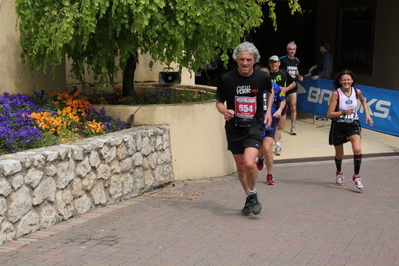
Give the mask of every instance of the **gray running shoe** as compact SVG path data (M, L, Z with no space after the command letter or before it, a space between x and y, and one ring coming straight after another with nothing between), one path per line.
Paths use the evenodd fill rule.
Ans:
M258 199L257 194L253 194L248 196L250 199L252 207L252 212L255 216L256 215L260 214L263 210L262 206Z
M296 129L294 125L292 128L291 126L291 133L289 134L293 135L297 135Z
M248 197L247 195L246 200L244 207L241 212L242 215L248 216L253 215L252 208L252 204L251 200L249 196Z

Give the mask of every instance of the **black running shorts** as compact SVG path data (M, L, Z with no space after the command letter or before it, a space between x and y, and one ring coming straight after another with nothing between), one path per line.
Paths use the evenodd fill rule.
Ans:
M247 148L251 147L255 148L259 150L261 146L262 142L262 138L261 136L263 128L263 123L259 126L253 126L249 128L248 133L244 135L238 140L236 140L232 141L228 140L228 150L229 150L234 154L244 154L244 150Z
M286 93L286 98L288 98L287 96L293 93L297 93L298 89L297 85L296 87ZM288 100L290 99L286 99Z
M361 135L361 128L359 120L354 120L354 121L350 123L346 123L336 122L334 119L331 124L329 136L329 144L331 145L338 146L348 142L348 137L352 136L353 135Z

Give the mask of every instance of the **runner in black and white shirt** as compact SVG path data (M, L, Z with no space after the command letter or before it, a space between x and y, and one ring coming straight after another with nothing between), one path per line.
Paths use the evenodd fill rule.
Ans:
M287 55L280 57L280 68L287 70L293 79L301 81L303 80L303 76L300 75L298 67L299 68L300 60L296 57L295 57L297 46L294 41L287 44ZM286 93L286 97L289 102L290 112L291 124L290 135L297 135L296 127L297 111L297 92L298 88L296 87ZM285 124L286 116L281 118L285 121L281 122Z

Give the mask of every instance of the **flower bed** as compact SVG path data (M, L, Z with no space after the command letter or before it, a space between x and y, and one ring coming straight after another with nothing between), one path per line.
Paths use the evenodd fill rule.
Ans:
M46 94L42 91L31 96L18 94L12 95L6 92L0 97L0 154L59 144L78 140L88 136L100 135L125 128L125 124L118 119L114 120L112 117L105 115L105 108L98 111L91 107L91 103L87 101L87 97L82 96L78 93L71 94L65 93L55 93Z
M0 154L66 143L82 139L86 137L99 135L124 129L127 125L118 118L114 119L107 115L104 107L98 111L91 107L91 103L112 104L124 104L128 105L137 104L167 104L205 101L214 98L214 94L206 90L180 89L167 86L160 87L149 84L136 86L135 97L122 97L121 87L116 87L114 92L108 93L101 91L85 96L78 93L58 93L54 92L47 94L42 91L31 96L18 94L13 96L5 92L0 98Z
M208 89L201 87L190 86L190 87L178 85L172 85L174 86L148 83L141 84L137 84L133 93L133 96L129 97L122 97L122 86L116 86L112 92L106 92L99 90L92 91L89 95L89 99L92 104L100 104L121 105L119 104L132 105L157 104L164 104L187 103L207 101L215 98L214 94L214 90Z
M105 111L110 119L113 117L126 122L130 121L131 115L135 113L135 123L145 125L169 125L171 132L171 138L174 162L174 172L175 178L180 180L211 177L233 173L236 169L233 161L226 148L226 143L223 126L224 122L223 117L216 111L214 99L207 101L179 104L155 104L133 105L112 105L108 104L100 105L93 105L94 110L102 110L99 112L105 116ZM174 85L175 89L209 92L214 93L215 87L189 85L191 86L179 85ZM158 84L147 84L136 85L139 88L147 88L147 90L160 91L163 87ZM53 98L53 103L60 99L66 99L65 104L73 110L70 104L74 104L74 100L69 96ZM56 144L66 140L59 136L46 142L42 147ZM71 131L69 137L74 137L76 132ZM86 136L77 135L80 139Z

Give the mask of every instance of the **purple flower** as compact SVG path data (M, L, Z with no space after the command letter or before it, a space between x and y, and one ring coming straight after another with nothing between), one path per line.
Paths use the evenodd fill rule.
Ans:
M42 131L38 128L35 120L28 116L34 112L49 112L56 115L55 106L45 97L45 93L43 90L39 92L35 92L32 96L18 94L12 95L5 91L0 97L0 153L9 152L13 152L26 149L37 148L39 143L42 139ZM107 116L104 108L97 112L93 107L87 110L87 115L86 120L90 121L95 120L104 124L105 126L104 132L106 133L121 130L127 126L119 119L115 120L110 116Z

